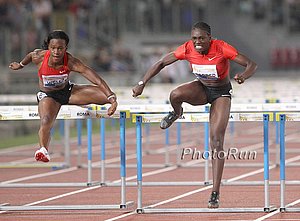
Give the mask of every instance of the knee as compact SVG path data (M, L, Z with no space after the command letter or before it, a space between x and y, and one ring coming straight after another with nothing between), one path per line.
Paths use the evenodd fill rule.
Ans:
M181 92L178 90L173 90L172 92L171 90L170 96L170 100L175 101L179 101L181 97Z
M212 136L210 141L211 143L211 149L217 151L223 151L223 139L220 137Z
M40 123L41 128L44 128L51 127L52 121L50 117L46 115L42 117L41 116Z

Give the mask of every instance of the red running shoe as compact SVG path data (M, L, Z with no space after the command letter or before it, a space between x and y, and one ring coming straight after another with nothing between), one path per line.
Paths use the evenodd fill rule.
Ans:
M50 157L48 152L46 148L45 147L41 147L40 149L35 152L35 157L36 161L48 162L50 161Z

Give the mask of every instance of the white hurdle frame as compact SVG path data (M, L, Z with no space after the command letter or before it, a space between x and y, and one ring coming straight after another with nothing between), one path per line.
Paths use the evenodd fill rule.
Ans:
M137 173L138 194L137 203L137 213L208 213L206 212L215 213L224 213L231 212L229 213L237 212L235 213L250 212L271 212L277 209L273 206L270 206L269 195L269 141L268 143L269 135L269 114L257 113L231 113L231 121L264 121L264 197L265 203L264 208L220 208L216 209L200 208L165 208L159 209L147 207L143 207L142 202L142 188L143 184L142 179L142 129L141 125L144 123L160 122L164 115L160 114L139 114L133 115L133 119L136 124L136 131ZM185 119L179 119L179 121L188 122L208 122L209 118L209 113L203 113L201 114L185 114Z
M241 104L233 103L231 107L231 113L267 113L275 115L278 112L289 112L300 111L300 103L259 103ZM172 110L171 106L166 104L159 105L155 104L144 104L140 105L121 105L126 109L130 110L130 113L133 114L146 113L155 114L167 112ZM207 113L209 109L210 105L198 106L194 106L184 103L183 102L184 113ZM279 166L279 125L276 120L273 122L276 123L276 150L275 148L276 154L276 159L273 165ZM227 164L226 166L234 167L238 166L243 167L247 166L258 167L262 166L262 164L256 164L252 163L246 164L240 164L235 163L231 164ZM177 123L177 127L179 127L181 122L178 120L174 123ZM230 123L234 123L234 121L230 121ZM165 167L167 165L161 165Z
M291 111L300 110L300 104L288 103L253 103L249 104L232 104L231 113L254 113L256 112L267 113L273 116L277 111ZM173 145L177 148L176 156L177 154L177 162L174 163L169 161L169 149L170 145L168 135L169 137L169 129L165 129L165 140L166 140L164 148L165 150L164 159L165 157L165 162L160 164L144 164L143 167L146 168L164 168L166 167L177 166L183 167L188 166L179 162L179 147L181 143L180 135L181 135L180 129L182 120L178 119L175 123L177 126L177 144ZM136 104L125 104L119 105L119 108L125 110L129 110L131 115L142 113L155 114L167 113L172 110L171 106L167 104L159 104L143 103L138 105ZM210 107L209 105L199 106L193 106L183 102L184 114L208 113ZM205 169L203 182L190 182L189 186L190 185L210 185L209 176L209 165L207 159L203 165L189 165L189 167L204 167ZM227 163L225 167L262 167L264 163L248 163L244 164L232 163ZM209 141L209 127L208 122L201 122L204 123L204 143L205 151L209 149L208 145ZM105 175L105 167L118 167L118 165L111 164L106 166L103 160L102 162L101 169L101 173ZM279 145L276 145L276 153L278 160L279 158ZM259 182L252 182L253 185L264 185L263 181ZM129 164L126 168L135 168L137 165ZM144 154L151 154L151 151L146 149ZM146 128L145 129L147 134L149 124L145 124ZM110 183L106 183L104 177L101 182L108 185ZM146 133L146 147L147 149L148 137ZM236 182L237 185L243 185L243 182ZM276 182L271 182L270 185L277 185ZM278 126L276 123L276 134L278 131ZM273 164L279 165L279 160ZM127 185L133 186L133 183L127 183ZM226 180L222 185L227 185ZM230 123L234 123L234 120L230 120ZM178 185L178 182L174 182L174 185ZM279 139L276 135L276 140ZM162 182L161 185L165 185ZM169 185L173 185L170 182ZM229 184L233 186L233 183Z
M92 126L92 118L116 118L120 119L120 148L121 180L120 185L115 185L121 187L121 200L120 204L104 205L65 205L43 206L10 206L6 203L0 204L0 211L16 211L49 210L97 210L102 209L106 210L111 209L125 209L133 205L133 202L126 202L126 169L125 124L126 117L128 117L129 113L128 111L116 111L114 115L110 117L107 114L107 110L100 108L96 105L82 107L73 105L63 105L56 119L62 119L66 120L75 119L87 119L88 139L88 179L87 183L6 183L0 183L0 188L33 187L81 187L102 186L100 182L93 182L92 179ZM19 106L17 111L8 110L13 106L3 107L0 108L0 120L34 120L39 118L37 106ZM65 131L65 144L69 147L69 124L66 124ZM68 148L66 154L70 154L70 149Z
M285 200L285 196L286 184L295 184L300 185L300 180L286 181L285 171L286 167L285 156L286 151L285 146L285 125L286 121L295 121L299 122L300 120L300 114L299 112L295 112L293 113L280 113L276 114L276 120L279 121L280 125L280 212L300 212L300 207L290 207L286 205Z
M37 106L32 105L30 106L0 106L0 121L9 121L28 120L32 120L39 119L38 114ZM4 169L7 168L36 168L40 167L43 168L47 167L59 169L64 168L70 167L70 162L69 139L65 135L63 139L64 153L64 162L56 162L54 163L50 162L46 164L28 163L0 163L0 168ZM68 122L64 120L64 133L67 134L69 133L68 128Z

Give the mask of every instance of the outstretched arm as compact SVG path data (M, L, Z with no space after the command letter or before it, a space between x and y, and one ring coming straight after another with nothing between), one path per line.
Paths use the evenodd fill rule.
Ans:
M245 69L243 73L237 74L235 75L234 80L239 84L240 84L244 83L246 79L250 78L255 72L257 68L257 64L246 56L242 54L238 54L234 60L233 61L245 67Z
M21 69L27 65L28 64L32 62L38 65L41 61L42 62L45 51L41 49L35 49L35 50L29 53L19 62L13 62L9 64L9 68L11 68L13 70L17 70Z
M112 104L108 111L108 114L111 115L114 113L117 107L117 98L108 85L94 70L86 65L78 59L69 54L69 58L68 65L71 71L74 71L79 73L88 80L95 85L99 87L101 91L105 94L109 102Z
M160 72L164 67L173 63L177 61L178 59L175 57L174 52L171 52L152 65L148 70L144 76L141 82L132 89L133 93L133 97L136 97L142 94L144 88L146 84L149 80Z

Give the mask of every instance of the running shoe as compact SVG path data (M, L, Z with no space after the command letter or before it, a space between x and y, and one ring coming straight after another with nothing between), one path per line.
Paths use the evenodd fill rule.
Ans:
M45 147L41 147L40 149L35 152L35 157L36 161L48 162L50 161L50 157L48 152L46 148Z
M208 208L212 208L212 209L220 207L219 206L219 193L215 191L214 190L211 194L210 198L208 202Z
M162 129L166 129L172 125L174 121L175 122L180 116L181 118L182 112L183 114L183 108L181 108L181 114L179 115L177 115L174 111L170 112L169 113L168 115L163 118L160 124L160 128Z

